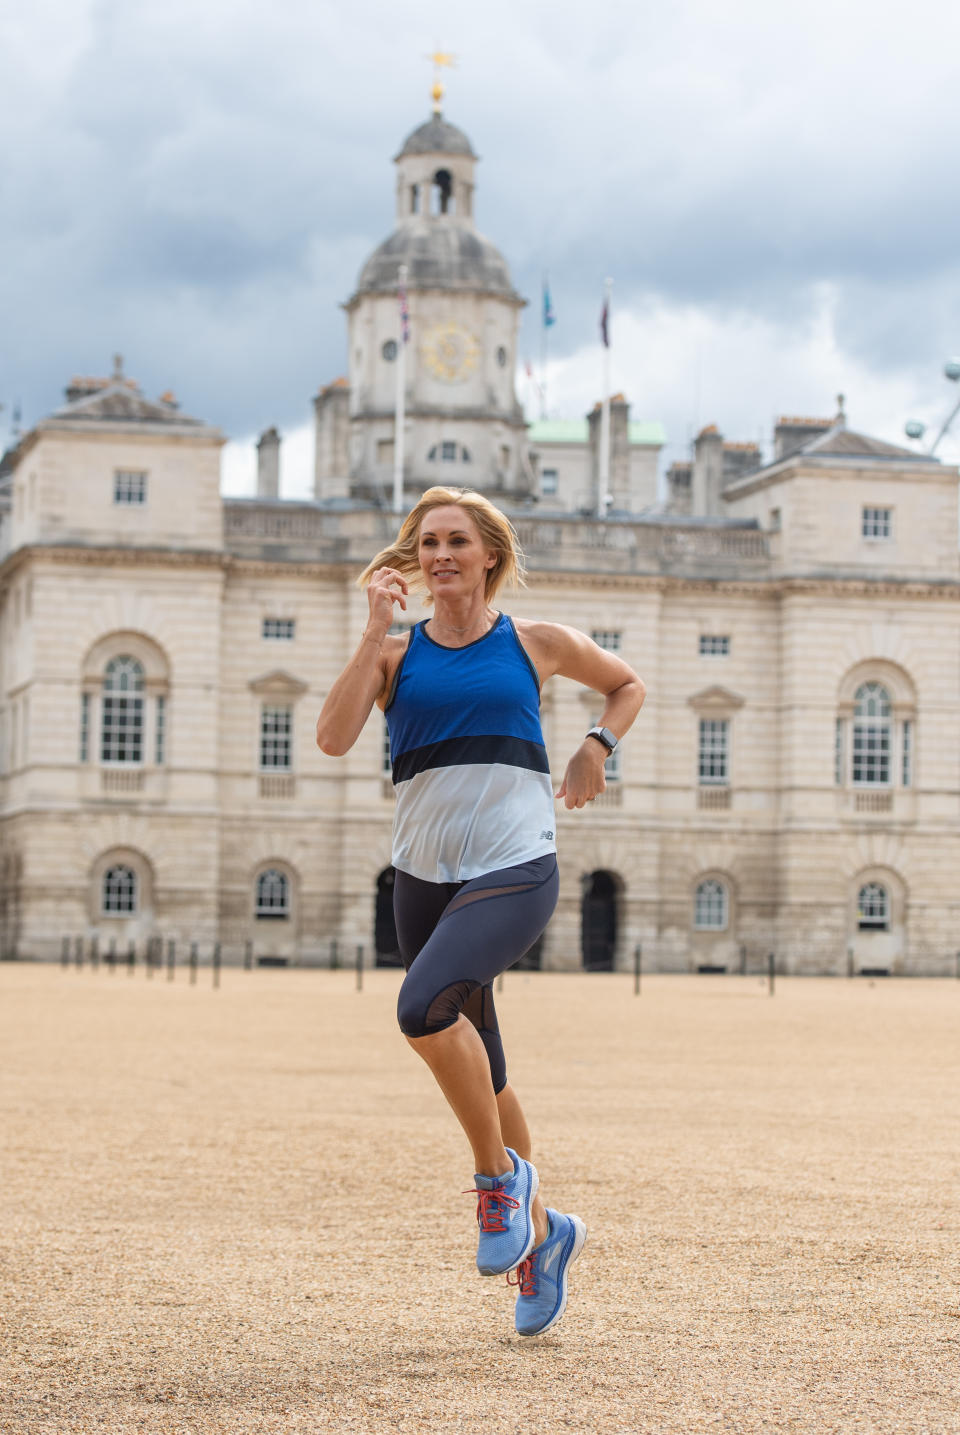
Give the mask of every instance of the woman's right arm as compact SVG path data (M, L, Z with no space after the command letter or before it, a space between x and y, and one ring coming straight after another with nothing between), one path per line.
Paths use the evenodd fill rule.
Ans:
M317 744L328 755L341 756L349 750L360 735L375 702L386 688L388 644L401 641L387 637L393 620L393 605L398 602L405 611L408 583L396 570L385 568L375 572L367 589L369 616L359 646L329 692L318 719L316 733Z

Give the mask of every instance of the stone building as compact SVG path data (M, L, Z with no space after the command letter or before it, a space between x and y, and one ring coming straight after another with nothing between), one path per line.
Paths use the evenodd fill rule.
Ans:
M656 425L633 428L625 404L613 406L612 502L604 519L584 515L595 478L595 422L527 431L513 392L519 300L502 256L474 230L475 158L467 137L436 115L412 134L398 155L397 230L366 263L348 307L349 373L317 398L317 497L309 503L279 500L276 431L262 435L257 498L222 499L219 481L220 432L183 414L170 394L151 401L117 364L111 378L74 380L61 407L26 433L0 464L0 935L2 954L54 958L64 933L124 944L154 936L221 944L229 961L251 940L259 957L326 962L332 941L393 952L389 907L392 794L379 712L345 759L326 758L313 742L316 713L362 630L367 605L354 577L396 526L386 506L398 324L396 268L407 263L409 300L407 496L439 478L482 487L512 512L529 559L529 588L503 599L510 611L570 622L624 655L648 681L648 704L609 768L607 790L587 813L557 812L562 881L559 908L534 959L549 968L628 966L640 941L646 966L674 970L756 964L773 949L785 970L844 972L848 966L926 973L948 968L960 913L960 584L957 469L850 430L844 418L781 422L772 461L705 429L685 477L675 464L666 504L655 504ZM597 699L558 679L544 693L545 734L556 778L598 711Z

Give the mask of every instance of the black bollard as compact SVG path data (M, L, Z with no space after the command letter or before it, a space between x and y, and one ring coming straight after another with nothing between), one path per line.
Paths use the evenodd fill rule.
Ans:
M82 937L76 937L74 944L74 960L76 969L79 970L83 967L83 941Z
M63 969L68 969L70 964L71 940L67 935L62 938L60 964Z
M330 945L330 970L336 970L339 968L339 952L337 938L332 938Z
M772 996L775 994L775 955L771 952L768 958L769 986L769 995Z
M213 974L213 985L214 989L218 989L220 985L221 953L221 945L219 941L214 944L212 960Z
M635 947L634 956L634 995L639 995L641 991L642 951L642 943L637 943Z
M111 936L105 960L111 975L115 975L116 953L116 938Z
M94 934L90 942L90 957L91 967L94 972L98 971L99 967L99 941L98 936Z
M135 970L136 958L136 948L135 941L131 939L128 945L127 958L128 976L133 976Z
M364 949L362 944L358 944L356 950L356 990L359 992L363 990L363 971Z
M747 965L747 949L746 944L741 944L740 949L740 975L746 975Z
M167 981L174 981L175 971L176 944L174 939L168 939L167 946Z
M245 942L244 955L244 970L248 971L252 970L253 964L253 943L250 939Z
M189 962L190 968L190 985L196 984L197 979L198 959L198 944L194 942L190 944Z
M154 964L155 938L152 935L146 941L144 958L146 975L148 979L152 980Z
M854 948L851 943L847 948L847 978L850 979L854 977L855 971Z

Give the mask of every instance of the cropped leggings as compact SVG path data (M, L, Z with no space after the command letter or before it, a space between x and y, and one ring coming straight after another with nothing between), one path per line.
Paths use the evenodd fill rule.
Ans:
M557 903L559 870L553 853L463 882L431 883L397 870L394 888L394 911L400 951L407 972L399 993L398 1018L401 1029L409 1038L433 1034L453 1025L461 1013L476 1027L487 1053L495 1092L500 1093L507 1081L505 1060L494 1006L492 984L497 976L520 959L543 931Z

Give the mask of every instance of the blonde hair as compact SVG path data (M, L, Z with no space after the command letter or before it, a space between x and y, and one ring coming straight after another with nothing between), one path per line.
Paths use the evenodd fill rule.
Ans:
M426 491L404 520L394 542L379 552L370 562L357 580L359 586L364 587L378 568L386 566L395 569L410 582L411 588L422 591L424 587L419 560L419 534L423 519L432 508L454 504L469 513L476 524L484 545L496 554L496 562L487 572L485 583L485 601L490 602L503 585L525 586L524 558L515 529L506 515L480 493L469 489L435 486ZM424 600L428 605L433 600L429 594Z

